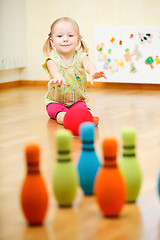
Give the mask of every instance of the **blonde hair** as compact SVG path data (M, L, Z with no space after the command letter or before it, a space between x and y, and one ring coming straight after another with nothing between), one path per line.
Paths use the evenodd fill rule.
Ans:
M88 48L84 41L81 38L79 27L79 26L76 21L68 17L63 17L58 19L53 22L50 28L50 34L49 32L48 37L43 47L43 53L48 56L49 54L53 49L52 45L51 44L50 39L53 34L54 29L55 25L59 22L63 22L64 21L72 23L74 25L77 32L78 36L80 39L80 46L78 50L82 50L84 52L88 53Z

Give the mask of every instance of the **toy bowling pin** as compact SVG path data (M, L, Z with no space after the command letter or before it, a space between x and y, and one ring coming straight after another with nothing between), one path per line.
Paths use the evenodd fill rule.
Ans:
M127 202L135 202L138 196L140 190L142 179L141 170L135 154L135 149L136 133L135 129L130 127L124 127L122 131L123 151L123 156L121 160L120 161L119 165L124 175L127 186Z
M90 122L86 122L81 124L79 129L80 133L80 137L82 142L82 148L79 159L78 160L78 165L77 165L80 181L80 185L82 189L86 195L92 195L93 193L93 186L95 178L97 171L100 166L100 163L94 148L94 142L95 128L95 124L94 124Z
M125 181L123 175L121 171L117 166L116 157L117 159L117 141L114 139L110 138L103 140L103 146L104 162L103 166L99 170L95 179L94 190L95 196L102 213L106 216L109 217L115 217L119 215L125 203L126 199L126 186Z
M43 221L48 207L48 199L49 201L48 193L44 180L40 172L39 167L39 160L40 150L38 145L34 144L31 144L27 146L25 150L27 166L27 174L24 180L21 191L21 197L20 195L22 209L25 216L29 224L33 225L42 224Z
M72 136L71 132L69 130L61 129L63 130L58 130L56 133L56 140L57 148L58 152L57 161L53 170L52 183L53 191L56 199L60 207L67 207L71 206L75 198L78 186L78 174L72 162L71 163L71 158L70 153Z

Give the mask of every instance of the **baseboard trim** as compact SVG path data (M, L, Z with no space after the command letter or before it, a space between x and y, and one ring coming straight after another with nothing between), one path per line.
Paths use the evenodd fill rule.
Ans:
M16 87L20 85L20 81L14 81L10 82L0 83L0 89L9 88Z
M97 88L120 89L138 89L155 90L160 90L160 84L146 84L136 83L138 84L132 83L116 83L98 82L94 82L94 83L92 86L90 82L88 82L87 85L88 88ZM0 89L9 88L20 86L47 86L48 81L42 80L38 81L32 80L21 80L17 81L3 83L0 83Z
M26 80L20 80L18 81L8 82L4 83L0 83L0 89L9 88L20 86L47 86L48 81L42 81Z
M20 83L21 86L47 86L48 82L49 81L42 81L44 80L38 81L40 80L36 81L32 80L27 81L29 80L21 80Z
M92 88L102 88L106 89L104 88L113 89L138 89L155 90L160 90L160 84L151 84L135 83L116 83L100 82L94 82L94 83L92 86L90 82L88 82L87 87Z

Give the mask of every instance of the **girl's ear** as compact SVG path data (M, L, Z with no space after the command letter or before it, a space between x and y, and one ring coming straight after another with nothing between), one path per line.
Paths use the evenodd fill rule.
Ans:
M52 38L49 38L50 44L51 42L52 47L54 47L54 43Z
M82 39L82 35L79 35L79 41L83 40Z
M79 44L81 42L82 38L81 34L80 36L79 34L78 43Z

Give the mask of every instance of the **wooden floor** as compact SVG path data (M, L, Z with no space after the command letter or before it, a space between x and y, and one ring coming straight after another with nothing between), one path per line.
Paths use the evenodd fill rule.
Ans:
M129 126L135 127L137 131L137 155L142 170L143 178L143 183L136 204L125 204L119 217L114 219L104 218L100 212L94 196L88 197L84 196L81 189L79 187L74 204L72 208L64 209L59 209L52 192L51 181L52 170L56 159L56 152L54 138L55 131L64 127L47 117L44 105L44 97L46 93L46 87L25 87L24 86L0 90L0 240L63 240L156 240L160 239L160 201L157 189L157 183L158 173L160 169L160 90L126 89L88 89L88 93L90 98L89 105L92 109L100 118L100 123L96 133L95 148L102 162L102 153L101 148L102 140L106 137L115 137L118 141L119 146L118 155L120 159L122 151L121 133L122 127ZM26 172L24 153L24 147L30 142L38 143L41 147L41 170L49 192L50 199L49 206L45 221L43 226L35 227L29 227L26 223L20 207L19 198L22 182ZM81 148L81 144L79 138L73 138L72 150L71 155L75 165Z

